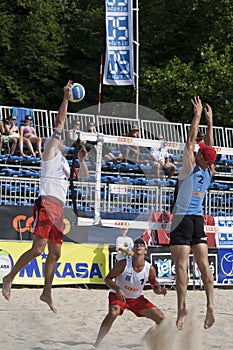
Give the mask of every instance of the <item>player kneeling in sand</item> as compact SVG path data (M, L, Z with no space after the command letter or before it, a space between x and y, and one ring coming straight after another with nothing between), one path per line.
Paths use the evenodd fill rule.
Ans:
M156 273L154 267L145 260L145 255L147 251L147 247L145 241L141 238L137 238L134 242L134 247L133 249L134 253L133 257L119 261L105 278L105 282L108 287L111 288L109 294L109 311L102 323L95 343L95 347L98 347L105 336L109 331L113 323L120 314L121 316L126 308L131 311L138 317L147 317L159 324L163 321L165 317L162 311L160 310L142 295L143 289L148 280L151 285L154 293L166 295L167 289L160 286L156 279Z

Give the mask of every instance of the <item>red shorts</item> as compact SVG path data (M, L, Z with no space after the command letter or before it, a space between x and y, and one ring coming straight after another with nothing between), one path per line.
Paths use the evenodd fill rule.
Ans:
M62 244L63 240L64 222L63 206L60 205L48 199L43 199L43 201L40 197L34 202L33 215L34 220L33 229L33 233L43 238L50 239L54 243Z
M139 313L142 310L151 308L156 306L153 304L142 295L140 297L132 299L130 298L126 298L126 302L124 303L119 299L117 298L116 293L110 292L109 295L109 305L116 305L120 306L121 310L120 315L122 315L125 309L127 309L131 311L138 317L144 317L143 315Z

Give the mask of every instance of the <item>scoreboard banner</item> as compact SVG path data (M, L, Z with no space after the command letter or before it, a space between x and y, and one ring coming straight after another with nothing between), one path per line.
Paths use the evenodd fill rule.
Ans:
M133 50L133 29L132 0L106 0L106 50L104 70L103 83L107 85L114 85L118 86L129 85L134 85L134 73Z

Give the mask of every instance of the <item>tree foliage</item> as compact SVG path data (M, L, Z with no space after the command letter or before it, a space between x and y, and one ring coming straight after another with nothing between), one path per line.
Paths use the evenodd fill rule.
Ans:
M154 109L171 121L190 121L192 110L190 100L195 94L213 106L215 118L215 125L225 125L232 126L233 118L233 110L231 94L233 77L232 67L233 33L233 3L229 0L139 0L140 62L139 96L141 105ZM86 98L79 104L70 106L75 111L98 103L100 56L105 53L105 1L93 0L2 0L0 11L0 75L0 104L47 109L57 109L61 100L62 92L61 88L69 78L84 85L86 89ZM102 102L135 102L135 91L132 86L124 87L102 86Z

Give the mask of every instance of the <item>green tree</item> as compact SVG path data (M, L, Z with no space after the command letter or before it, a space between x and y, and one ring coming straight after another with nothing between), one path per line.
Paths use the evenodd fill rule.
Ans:
M231 95L233 75L232 68L232 36L233 20L231 15L233 6L229 0L175 1L157 1L146 5L142 3L142 11L146 10L146 14L150 19L150 28L154 27L151 32L145 23L145 30L141 35L141 80L140 99L149 106L165 116L169 121L189 121L191 115L190 100L194 94L198 94L207 102L213 106L215 114L215 124L222 125L232 125L233 109L230 96ZM142 25L145 20L145 13L143 13ZM142 46L146 42L146 51ZM152 23L152 15L156 19ZM150 96L147 91L151 91Z
M54 1L50 0L15 0L5 2L0 6L5 10L1 12L0 18L3 40L1 40L1 54L0 58L1 68L1 92L0 101L2 105L9 101L12 104L38 108L43 108L49 99L55 95L51 92L54 90L54 81L58 78L60 69L64 66L61 63L61 58L64 54L66 49L66 44L64 40L64 29L57 20L56 14L59 9Z

